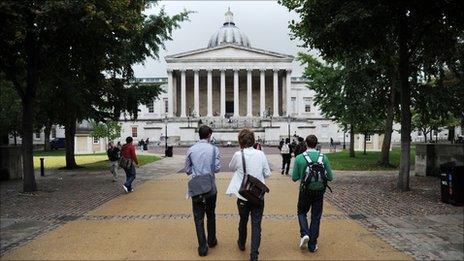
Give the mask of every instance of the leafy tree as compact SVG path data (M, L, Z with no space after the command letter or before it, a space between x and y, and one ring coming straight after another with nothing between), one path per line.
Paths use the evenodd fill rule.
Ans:
M324 59L337 61L347 57L361 57L367 54L373 54L372 58L379 62L389 56L398 58L392 60L397 71L401 114L401 155L398 187L402 190L409 190L410 154L411 112L411 84L410 79L416 77L417 67L425 59L434 60L444 52L455 53L456 48L462 41L463 24L464 10L464 2L455 0L445 1L432 1L400 0L388 1L374 0L370 1L354 0L330 0L324 1L302 0L281 0L280 2L289 9L295 11L302 20L290 22L290 28L294 36L302 40L304 47L318 49Z
M93 121L92 123L92 127L91 136L94 138L106 138L109 140L107 141L112 141L121 136L121 131L122 127L120 123L116 121L113 121L109 120L111 121L101 122L97 122Z
M101 113L112 114L114 118L127 110L134 115L134 105L141 102L135 97L154 98L160 89L149 90L130 83L133 77L132 64L143 62L147 56L156 57L165 40L169 40L172 32L188 15L187 11L170 17L162 10L156 15L146 16L143 11L158 1L135 0L131 1L122 0L80 1L64 0L56 1L48 0L16 1L10 0L0 2L0 69L11 83L21 100L22 114L23 170L23 190L27 192L37 190L33 166L33 121L36 99L42 92L61 99L53 99L59 111L58 122L66 127L66 164L69 169L77 166L74 159L74 138L76 121L85 118L99 118ZM133 89L129 90L130 85L134 85ZM135 94L147 96L131 96Z
M16 137L19 136L21 128L21 101L17 94L11 85L10 81L7 81L0 75L0 135L0 144L9 144L9 135L13 135L15 139L15 145L16 143Z

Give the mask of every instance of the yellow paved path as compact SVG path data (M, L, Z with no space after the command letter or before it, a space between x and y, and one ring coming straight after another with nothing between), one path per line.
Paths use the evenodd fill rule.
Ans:
M249 241L245 252L238 251L236 244L238 219L235 199L224 195L232 173L218 173L217 229L218 246L210 250L207 257L198 257L197 252L197 243L191 211L191 203L185 197L187 179L182 174L174 174L161 179L149 181L138 187L134 193L123 195L107 203L89 214L83 219L68 223L54 231L40 237L26 245L10 252L0 259L5 260L46 259L64 260L89 259L163 259L199 259L212 260L225 259L230 260L247 259L249 254ZM385 260L400 259L412 259L407 255L394 249L379 238L345 216L326 201L324 207L324 213L319 241L319 250L316 254L298 249L299 237L298 222L295 217L297 196L297 185L279 174L274 173L268 184L271 190L267 197L262 226L262 238L260 250L260 259L288 260L305 259L381 259Z

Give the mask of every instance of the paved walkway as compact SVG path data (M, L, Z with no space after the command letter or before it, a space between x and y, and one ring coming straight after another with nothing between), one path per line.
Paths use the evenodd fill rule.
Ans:
M248 259L248 252L240 252L236 246L238 217L234 198L223 195L232 173L221 173L218 177L218 187L219 191L217 212L217 234L219 245L210 251L206 258L200 258L196 252L197 245L190 203L185 197L187 179L184 175L178 174L169 175L162 178L146 182L137 188L134 193L118 197L72 222L68 223L20 248L11 251L1 258L6 260L33 259L169 259L206 259L210 260L225 259ZM267 198L264 216L260 259L290 259L401 259L410 259L411 257L395 249L351 219L326 201L325 206L318 252L314 254L299 250L298 224L295 214L295 209L297 194L297 184L290 182L288 178L275 173L269 183L271 192Z

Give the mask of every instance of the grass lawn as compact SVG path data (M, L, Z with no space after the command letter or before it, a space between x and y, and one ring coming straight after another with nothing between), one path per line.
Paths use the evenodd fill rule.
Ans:
M376 165L380 155L380 152L369 152L369 150L365 156L362 151L356 151L355 158L350 158L347 150L339 152L333 153L325 153L329 159L332 169L337 170L392 170L397 169L400 159L400 149L395 147L390 153L390 163L395 165L391 167L387 167ZM413 147L411 150L411 164L414 164L415 158L415 150Z
M39 170L40 166L40 158L43 157L45 169L56 169L60 168L65 167L65 150L59 150L55 151L34 151L34 168ZM93 154L80 154L75 156L77 164L83 168L80 170L87 171L95 171L104 170L108 168L108 159L106 153L97 153ZM140 166L159 160L160 158L156 156L150 155L137 155L138 161Z

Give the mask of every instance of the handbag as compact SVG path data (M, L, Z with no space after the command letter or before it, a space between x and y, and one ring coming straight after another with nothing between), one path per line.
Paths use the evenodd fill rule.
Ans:
M255 205L260 205L264 203L264 194L270 191L268 187L262 182L258 179L253 176L247 174L245 160L243 150L241 152L242 159L242 163L244 175L239 191L239 194L249 201L251 203Z
M121 156L118 161L118 163L119 167L120 167L126 170L130 168L131 168L133 163L131 159L128 159L122 156Z
M207 198L216 193L215 178L214 179L215 151L213 146L211 170L211 175L196 175L188 182L188 186L189 194L192 198L192 201L197 203L200 202L204 202L206 198Z

